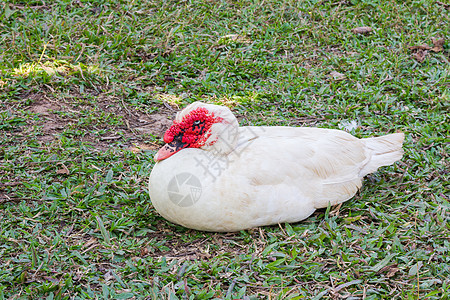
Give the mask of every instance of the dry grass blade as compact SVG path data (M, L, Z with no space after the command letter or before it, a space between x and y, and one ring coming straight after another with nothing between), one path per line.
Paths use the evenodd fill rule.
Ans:
M425 59L428 53L428 51L419 49L420 50L416 51L413 55L413 58L420 63L422 63Z
M444 45L445 41L442 37L441 39L435 38L433 36L432 41L432 42L434 46L431 50L435 52L440 52L444 50Z

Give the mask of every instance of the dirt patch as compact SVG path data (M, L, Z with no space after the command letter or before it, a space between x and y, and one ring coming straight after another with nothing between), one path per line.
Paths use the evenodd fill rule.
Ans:
M136 127L135 130L144 134L151 134L156 135L160 137L162 137L167 129L172 125L172 121L169 120L166 115L156 114L152 114L154 115L149 115L147 119L145 117L138 120L142 121L143 125L141 126Z
M129 104L117 97L106 94L98 94L94 96L87 94L82 95L75 93L57 97L50 96L44 92L42 94L38 93L26 95L23 100L29 101L27 111L37 116L27 121L25 132L34 127L39 128L39 134L35 138L42 143L48 143L57 139L60 134L69 134L71 133L82 141L90 144L96 148L103 150L110 147L113 142L119 141L122 146L129 147L141 144L146 145L145 149L157 148L160 146L147 142L155 137L162 137L165 131L171 126L175 111L171 107L158 104L152 104L148 106L137 106Z
M42 115L43 116L47 116L52 114L52 111L60 110L60 106L53 102L49 102L49 101L43 98L38 98L38 100L37 101L32 103L29 109L30 112ZM39 97L39 95L33 95L33 98Z

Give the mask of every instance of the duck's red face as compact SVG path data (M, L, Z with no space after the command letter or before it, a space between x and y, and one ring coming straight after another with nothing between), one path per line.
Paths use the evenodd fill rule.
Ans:
M164 141L166 144L159 150L155 156L155 161L161 161L171 156L177 152L185 148L199 148L205 145L209 136L211 135L210 130L212 125L223 120L219 117L215 117L213 113L208 111L206 108L197 108L189 113L189 114L183 117L181 121L174 121L172 126L167 130L164 136Z

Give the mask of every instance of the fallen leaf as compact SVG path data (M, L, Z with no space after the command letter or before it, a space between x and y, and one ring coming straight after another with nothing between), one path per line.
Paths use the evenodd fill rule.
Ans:
M395 267L392 268L391 267L386 275L386 277L391 278L389 277L393 277L400 269Z
M413 54L414 59L415 59L420 63L421 63L425 60L426 54L427 56L428 51L419 49L416 53Z
M411 50L430 50L434 52L439 52L443 51L444 47L443 49L444 42L445 42L443 38L439 39L433 37L432 40L433 46L435 47L431 47L425 44L414 46L407 47Z
M424 44L423 45L413 46L407 47L411 50L429 50L433 49L429 46Z
M370 27L369 27L363 26L365 27L357 27L351 30L353 33L358 34L367 34L373 31L374 30Z
M58 174L64 174L69 175L70 173L69 169L62 163L58 164L61 166L61 169L59 169L55 172Z
M140 255L142 256L146 256L149 252L147 248L148 247L144 247L140 249Z
M386 277L388 277L389 278L394 276L400 269L398 268L398 264L392 264L384 267L377 272L377 274L379 274L387 272Z
M443 51L444 39L442 38L440 39L432 38L432 42L434 46L431 50L435 52L439 52Z
M337 81L345 79L345 75L336 71L332 71L331 73L330 71L329 77L330 77Z

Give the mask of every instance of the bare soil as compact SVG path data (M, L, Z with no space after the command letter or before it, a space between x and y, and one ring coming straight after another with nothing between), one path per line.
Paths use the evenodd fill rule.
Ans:
M40 93L35 93L24 96L26 111L36 116L28 120L26 126L22 126L21 132L10 132L18 137L26 137L28 132L34 128L39 128L36 138L40 143L45 144L55 141L59 135L68 129L73 129L75 137L101 150L109 147L111 143L119 141L122 146L129 147L135 150L139 148L147 150L156 148L160 146L148 141L151 136L162 137L164 133L171 125L177 109L169 104L165 105L155 104L147 106L137 106L127 103L121 99L108 93L94 95L75 92L68 94L58 94L58 97L51 96L51 94L44 91ZM7 108L13 113L16 109L14 104ZM95 101L91 101L92 95L96 97Z

